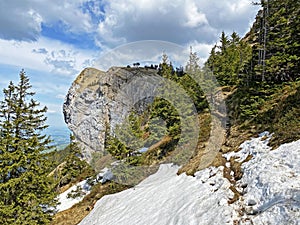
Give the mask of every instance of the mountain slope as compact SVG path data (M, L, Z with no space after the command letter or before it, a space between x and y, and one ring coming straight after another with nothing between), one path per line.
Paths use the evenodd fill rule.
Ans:
M229 204L235 193L230 189L231 183L223 175L224 167L211 167L197 172L194 177L184 175L176 175L178 167L170 165L162 165L158 171L135 187L122 192L104 197L97 202L92 212L82 221L79 225L104 225L108 224L139 225L145 224L150 225L178 225L187 224L191 225L232 224L299 224L300 219L300 141L283 145L271 152L268 143L270 136L264 132L260 137L249 140L243 143L240 152L225 155L228 161L225 165L230 166L230 157L243 162L250 154L252 159L242 165L244 173L241 180L237 184L238 191L240 192L241 198L233 204Z

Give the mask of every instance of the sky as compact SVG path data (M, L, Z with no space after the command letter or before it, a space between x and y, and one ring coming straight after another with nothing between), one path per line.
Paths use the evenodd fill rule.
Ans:
M144 54L147 49L152 49L151 45L143 44L139 52L130 50L140 48L140 43L148 43L149 40L169 46L176 45L186 48L193 45L193 50L197 52L201 63L208 57L212 46L217 43L223 30L229 35L234 31L243 36L249 29L259 8L251 4L251 0L117 0L0 0L0 87L2 91L10 81L18 82L18 76L21 69L25 70L36 93L35 97L41 104L48 107L47 115L48 119L47 123L53 127L66 127L63 120L62 107L67 91L78 74L86 67L101 67L104 63L105 56L114 49L129 49L123 46L129 46L130 57L118 63L125 64L139 60L140 52Z

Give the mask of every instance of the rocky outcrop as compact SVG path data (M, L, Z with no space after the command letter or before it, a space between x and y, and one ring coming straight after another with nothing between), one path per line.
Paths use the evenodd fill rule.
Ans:
M157 77L157 70L153 69L137 68L128 68L112 67L106 72L91 68L84 69L75 80L69 90L63 106L63 110L66 124L73 133L83 149L83 155L89 162L93 152L104 151L104 144L106 131L113 132L115 125L121 123L134 106L139 111L143 110L148 100L151 99L151 94L147 87L140 83L137 85L132 85L139 77ZM149 96L142 101L138 101L134 96L147 96L147 92Z

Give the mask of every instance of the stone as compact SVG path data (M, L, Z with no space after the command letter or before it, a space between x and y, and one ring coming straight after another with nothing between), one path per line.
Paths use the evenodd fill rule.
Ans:
M143 85L134 83L138 78L145 77L157 77L157 70L153 69L135 68L112 67L106 72L91 68L87 68L83 70L72 84L67 94L63 107L64 118L67 125L74 135L82 150L83 157L89 162L91 161L93 152L104 152L104 144L107 133L113 134L116 125L121 124L133 108L139 112L143 111L149 102L153 99L151 95L151 87L146 83ZM147 96L140 102L139 96Z
M251 199L249 199L247 203L248 206L253 206L257 204L255 200Z

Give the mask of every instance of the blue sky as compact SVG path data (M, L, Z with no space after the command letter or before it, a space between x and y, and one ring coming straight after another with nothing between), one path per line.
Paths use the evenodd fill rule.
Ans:
M73 80L83 68L93 66L98 67L93 63L98 62L102 54L121 45L144 40L154 40L171 42L187 48L191 45L198 54L200 61L204 62L211 48L218 40L221 32L224 31L229 34L235 31L242 36L247 32L255 17L258 7L251 5L251 0L164 0L42 0L0 0L0 86L1 90L7 86L10 80L17 81L20 69L24 69L29 77L35 91L37 100L48 107L48 124L53 127L65 127L62 112L62 105L66 94Z

